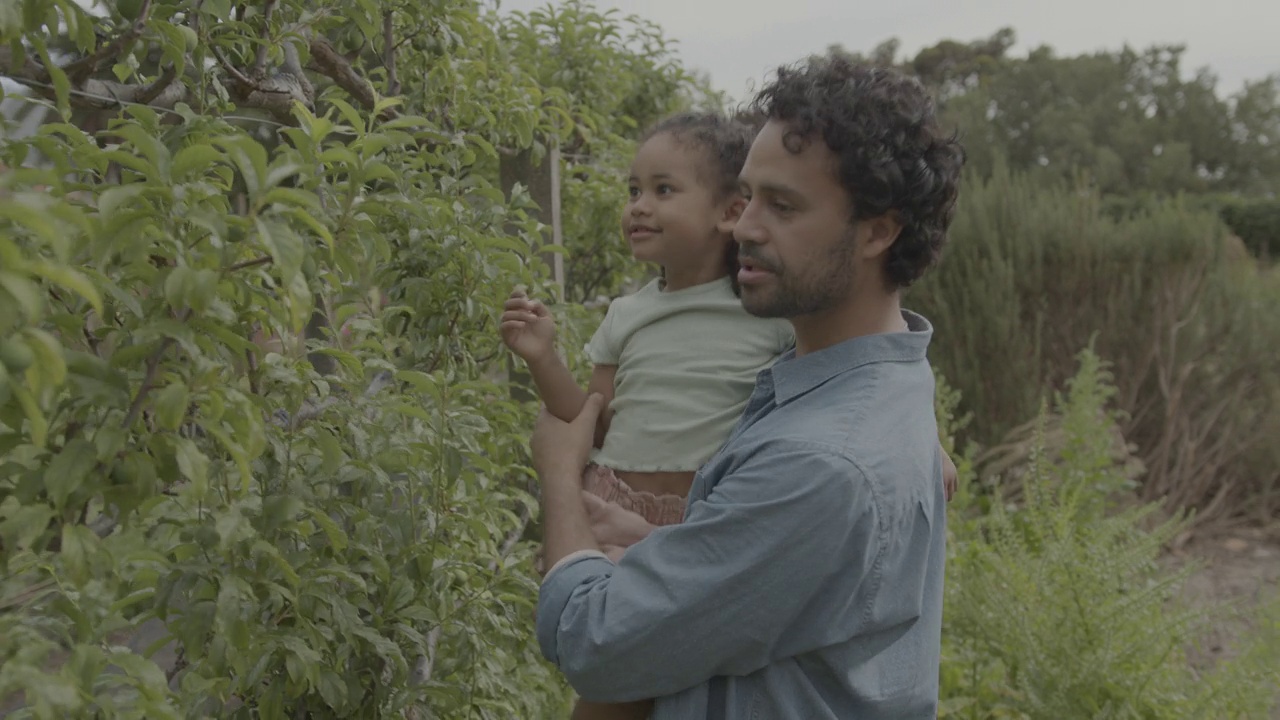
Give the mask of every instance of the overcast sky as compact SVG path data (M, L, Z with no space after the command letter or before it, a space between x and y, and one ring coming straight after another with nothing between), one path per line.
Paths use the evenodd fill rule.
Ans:
M594 0L599 9L615 8L656 21L677 44L686 65L709 71L715 85L739 100L747 94L749 81L758 83L770 70L838 42L851 50L869 50L883 40L897 36L903 53L911 54L942 39L970 40L987 37L1003 26L1013 27L1017 35L1016 55L1032 48L1047 43L1061 55L1122 48L1125 43L1140 50L1154 44L1180 43L1188 46L1184 59L1188 73L1208 64L1218 76L1220 94L1236 92L1245 81L1280 72L1280 0L998 0L897 0L889 2L860 2L856 0ZM502 10L525 10L548 7L548 0L500 0Z

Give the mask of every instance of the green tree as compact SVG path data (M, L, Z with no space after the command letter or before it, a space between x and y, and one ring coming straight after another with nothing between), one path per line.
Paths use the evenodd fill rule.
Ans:
M959 129L970 156L970 166L988 176L999 163L1061 181L1085 173L1102 193L1124 196L1213 192L1266 194L1278 191L1277 134L1280 130L1280 79L1256 80L1235 96L1220 96L1216 77L1206 68L1189 75L1183 63L1184 45L1157 45L1141 51L1128 48L1063 57L1046 45L1031 49L1024 58L1009 54L1017 36L1007 27L986 38L968 42L945 40L921 50L912 58L899 58L897 40L887 40L866 56L834 46L831 50L909 71L937 93L949 121Z
M523 450L533 408L511 401L493 318L509 288L521 282L550 293L538 250L545 237L525 191L499 185L502 157L601 137L620 138L696 90L669 60L651 56L663 40L652 27L580 6L553 22L533 15L503 19L473 0L233 3L228 0L117 0L96 16L70 0L19 3L0 15L0 70L51 103L59 120L0 147L0 296L0 704L18 700L38 717L283 716L284 708L311 717L443 716L542 717L564 711L565 687L537 653L530 631L535 590L525 532L536 509ZM542 74L548 25L577 38L588 68L587 38L642 36L652 45L605 44L596 56L613 62L609 76ZM178 659L159 665L135 642L140 623L158 624ZM604 169L581 180L584 207L616 180Z

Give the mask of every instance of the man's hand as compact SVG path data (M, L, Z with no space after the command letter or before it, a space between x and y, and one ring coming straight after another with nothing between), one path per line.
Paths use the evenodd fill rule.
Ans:
M582 473L588 462L592 448L598 418L604 406L603 396L593 393L587 399L580 413L572 422L567 423L555 417L544 407L539 415L531 439L532 461L534 469L543 483L555 482L557 478L573 477L576 483L581 483Z
M649 535L656 527L637 513L624 509L618 505L609 503L592 493L583 490L582 495L593 534L608 555L611 548L617 548L619 557L623 550L639 542Z
M958 471L956 466L950 456L944 450L943 455L943 477L945 497L948 502L952 500L958 488Z

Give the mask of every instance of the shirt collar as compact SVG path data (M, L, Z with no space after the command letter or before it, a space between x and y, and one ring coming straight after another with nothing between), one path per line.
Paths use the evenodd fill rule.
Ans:
M908 327L906 331L856 337L798 358L793 348L782 355L769 371L773 381L776 403L780 405L820 386L836 376L865 365L886 362L911 362L925 359L933 331L931 323L923 316L907 310L901 310Z

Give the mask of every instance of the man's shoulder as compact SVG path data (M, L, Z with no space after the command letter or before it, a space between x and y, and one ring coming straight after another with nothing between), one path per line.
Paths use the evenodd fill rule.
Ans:
M933 377L927 363L878 363L852 368L780 407L737 439L734 450L739 458L764 453L788 457L807 452L815 455L813 462L832 469L832 477L848 477L878 483L893 478L931 472L931 463L938 446Z

